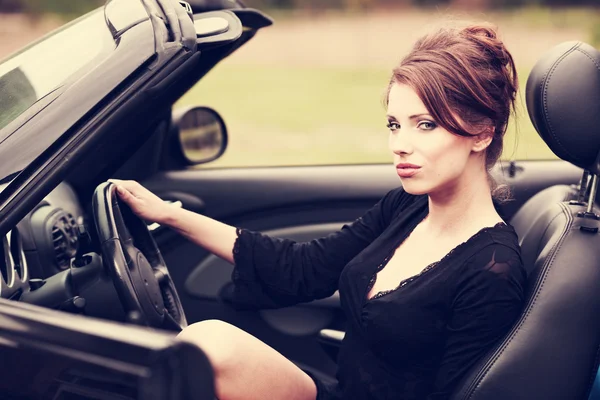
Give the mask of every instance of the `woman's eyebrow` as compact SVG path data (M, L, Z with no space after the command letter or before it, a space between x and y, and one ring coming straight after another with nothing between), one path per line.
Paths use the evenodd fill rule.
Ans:
M426 116L430 117L432 116L428 113L419 113L421 114L416 114L409 117L409 119L415 119L417 118Z
M431 118L432 116L428 113L418 113L420 114L415 114L410 116L409 119L415 119L421 117L427 116ZM397 120L393 115L389 115L388 113L387 117L389 120L393 120L395 121Z

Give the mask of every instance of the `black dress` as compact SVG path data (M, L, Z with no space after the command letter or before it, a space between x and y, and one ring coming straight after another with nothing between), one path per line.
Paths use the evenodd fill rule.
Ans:
M314 377L318 390L318 399L353 399L437 400L447 398L468 369L507 332L520 313L524 301L525 271L523 267L516 233L511 226L503 223L483 229L417 275L401 282L396 289L378 294L369 300L367 295L373 285L377 273L428 212L428 196L414 196L395 188L362 217L327 237L304 243L272 238L255 232L239 229L234 251L234 302L238 308L277 308L327 297L339 289L341 305L348 318L348 325L338 359L337 385L326 385Z

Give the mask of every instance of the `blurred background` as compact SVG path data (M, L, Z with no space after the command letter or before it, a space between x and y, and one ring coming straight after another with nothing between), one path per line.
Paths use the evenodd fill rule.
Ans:
M203 105L215 108L224 118L230 134L229 148L223 157L205 167L293 165L310 165L390 162L383 95L393 68L420 35L450 20L488 21L498 26L500 35L515 58L522 89L535 62L546 50L563 41L581 40L600 48L600 0L245 0L246 5L263 10L274 18L276 24L261 31L254 39L215 68L179 101L176 106ZM0 0L0 60L70 20L102 5L105 1L89 0ZM503 159L550 159L555 157L537 135L529 120L521 92L518 113L509 126Z

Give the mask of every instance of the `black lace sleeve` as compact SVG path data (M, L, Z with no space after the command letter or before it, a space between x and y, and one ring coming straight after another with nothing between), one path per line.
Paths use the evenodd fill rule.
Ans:
M444 353L435 382L435 391L426 399L431 400L447 399L465 373L507 333L520 314L524 303L525 279L525 272L518 252L510 247L498 243L486 247L471 259L461 272L456 285L456 292L453 303L453 314L446 328L448 334Z
M243 229L237 229L238 236L234 248L234 260L235 268L232 275L234 286L234 306L239 309L248 308L277 308L331 296L337 289L339 276L344 266L378 236L388 226L394 215L407 205L412 197L399 188L391 191L380 201L360 218L351 224L343 226L340 230L325 237L302 243L290 240L273 238L263 234Z

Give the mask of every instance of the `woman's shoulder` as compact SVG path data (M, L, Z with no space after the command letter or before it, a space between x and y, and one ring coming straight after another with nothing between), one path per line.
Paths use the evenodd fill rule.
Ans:
M476 257L489 252L498 252L506 254L512 254L516 256L520 256L520 247L517 234L513 227L511 225L504 222L499 222L494 225L485 227L470 238L469 242L471 249L471 257Z
M468 258L465 263L465 269L462 274L463 278L467 279L475 275L481 275L490 277L511 278L524 282L526 277L526 273L522 260L517 236L513 228L508 224L501 223L489 229L485 229L480 238L481 240L473 242L471 251Z

